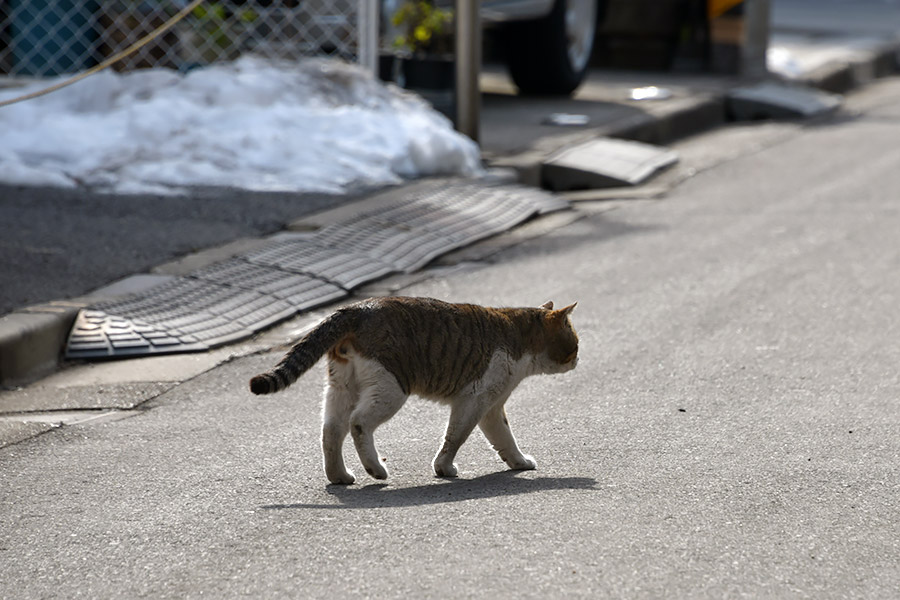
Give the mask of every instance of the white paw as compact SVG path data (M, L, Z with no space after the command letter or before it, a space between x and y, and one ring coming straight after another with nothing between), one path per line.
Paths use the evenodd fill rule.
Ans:
M457 477L458 473L458 469L456 465L452 463L446 464L442 464L437 461L435 461L433 465L433 469L435 473L438 477L446 477L450 478Z
M521 458L514 461L510 461L506 464L513 470L532 470L536 469L536 461L530 456L526 455L522 455Z
M364 465L366 472L372 477L376 479L381 480L387 479L388 473L385 467L378 463L373 464L375 465Z
M355 477L352 472L346 471L343 473L333 474L329 474L328 477L329 481L333 484L342 485L352 485L355 481Z

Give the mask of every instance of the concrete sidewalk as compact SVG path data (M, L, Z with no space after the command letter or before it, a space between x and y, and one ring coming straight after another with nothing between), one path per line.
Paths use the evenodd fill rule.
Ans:
M729 93L749 83L738 78L664 73L595 71L572 99L517 97L506 75L488 69L483 76L482 149L489 166L512 167L523 184L541 185L543 161L566 147L603 136L663 144L722 125L730 118ZM780 78L834 92L846 91L897 71L900 38L887 32L845 34L840 31L830 31L819 21L814 31L801 31L794 19L782 29L776 19L770 48L784 67ZM69 331L81 307L112 299L154 282L153 277L169 267L128 279L128 284L108 286L76 298L56 300L22 308L0 318L0 386L13 386L50 373L56 368ZM195 269L232 256L260 241L258 237L213 248L179 260ZM649 86L663 88L668 98L659 100L631 100L632 90ZM355 199L345 210L364 212L372 197L406 193L402 187ZM552 114L578 115L586 123L575 126L553 125ZM605 191L596 197L624 195L622 191ZM70 271L77 277L77 266Z

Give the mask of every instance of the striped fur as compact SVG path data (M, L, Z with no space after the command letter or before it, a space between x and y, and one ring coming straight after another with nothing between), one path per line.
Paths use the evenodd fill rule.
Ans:
M358 313L355 307L348 307L337 311L328 317L299 341L292 348L272 370L254 377L250 380L250 388L253 393L258 395L275 393L288 387L313 366L323 355L334 347L340 340L354 329Z
M554 311L551 302L539 308L492 308L469 304L452 304L429 298L373 298L337 310L301 339L272 370L251 378L250 389L255 394L266 394L284 390L326 354L328 358L328 382L324 412L323 444L326 474L333 483L352 483L355 479L344 466L340 450L347 434L352 432L362 463L373 477L384 478L387 474L370 437L375 428L394 414L411 394L451 404L451 418L444 445L432 465L439 476L455 476L456 468L452 462L458 448L477 423L510 468L534 468L534 461L520 452L509 429L503 405L521 378L538 373L563 373L577 364L578 339L568 317L575 305Z

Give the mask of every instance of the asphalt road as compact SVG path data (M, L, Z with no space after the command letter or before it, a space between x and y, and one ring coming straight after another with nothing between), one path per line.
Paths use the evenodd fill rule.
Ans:
M429 467L446 419L445 408L413 399L376 434L391 473L386 485L364 477L358 486L329 487L321 471L318 428L322 364L282 395L256 399L246 389L247 378L278 360L280 351L236 359L176 386L123 420L60 429L0 450L0 597L186 597L644 598L733 597L891 598L900 588L900 237L900 81L892 79L851 98L846 114L808 126L764 125L721 131L681 144L686 168L699 171L661 200L582 205L583 219L457 272L414 284L403 293L503 305L579 302L573 320L581 335L580 365L571 374L527 379L511 397L508 416L522 448L538 460L537 471L509 474L478 433L459 452L460 479L435 480ZM362 473L348 446L349 465Z
M348 197L317 194L257 193L235 190L200 190L188 196L118 195L102 194L89 191L0 185L0 281L8 283L0 287L0 316L27 305L79 296L110 283L197 250L226 243L242 237L254 237L280 230L286 222L346 201Z

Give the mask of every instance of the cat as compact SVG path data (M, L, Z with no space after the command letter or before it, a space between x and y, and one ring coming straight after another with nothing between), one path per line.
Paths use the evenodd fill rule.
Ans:
M578 339L569 317L576 304L555 311L551 301L538 308L493 308L470 304L453 304L429 298L389 297L365 300L336 310L295 344L274 369L251 378L250 389L255 394L270 394L287 388L327 353L327 382L324 401L322 444L325 474L332 484L353 484L356 477L345 467L341 448L349 432L366 472L376 479L385 479L388 473L376 449L373 436L375 429L394 415L411 394L450 405L450 416L442 444L431 466L438 477L457 477L458 469L453 461L460 447L477 424L502 460L513 470L536 469L535 460L520 451L510 429L504 405L514 388L527 376L540 373L563 373L577 366Z

